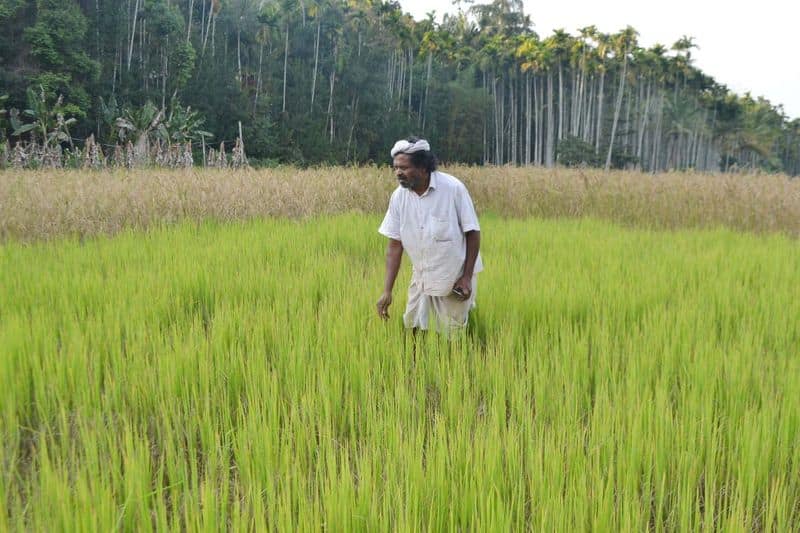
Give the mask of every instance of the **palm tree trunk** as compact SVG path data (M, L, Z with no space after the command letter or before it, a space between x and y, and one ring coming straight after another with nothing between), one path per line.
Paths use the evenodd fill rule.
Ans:
M209 7L208 18L206 21L206 27L203 39L202 50L201 55L204 55L205 53L207 43L212 24L212 20L214 17L214 13L212 1L213 0L209 0Z
M187 27L187 43L191 42L190 41L193 13L193 8L194 0L189 0L188 18Z
M396 60L396 54L397 53L393 52L389 58L387 66L387 94L389 102L389 110L391 110L391 103L393 95L394 89L395 66Z
M593 82L593 77L588 81L589 91L586 95L586 100L584 104L583 132L582 139L588 143L592 141L594 108L592 107L596 101L595 96L596 85Z
M650 171L654 173L658 171L661 167L660 161L661 151L661 146L663 142L662 134L663 114L663 93L659 93L659 102L657 108L657 115L656 125L654 133L654 144L652 154Z
M505 82L505 78L501 77L500 104L500 138L499 142L500 152L500 164L504 164L508 162L508 152L506 149L506 136L507 126L505 106L506 101L505 97L506 93Z
M536 75L534 74L532 82L534 101L534 115L535 123L534 140L535 144L534 149L534 164L541 167L542 161L542 151L541 147L542 143L543 118L542 107L543 98L542 93L542 84L540 83L537 91Z
M585 74L582 69L578 68L575 74L575 85L573 89L574 96L572 102L572 108L573 122L570 134L571 136L580 137L580 131L582 114L583 92Z
M525 157L524 162L526 166L531 165L531 149L532 115L532 111L531 107L532 103L531 94L531 76L528 71L526 74L525 99Z
M626 105L625 126L628 131L630 128L630 120L631 106L633 98L632 94L628 94L628 96L626 99ZM626 154L630 147L630 135L625 135L623 141L623 145L625 149ZM633 89L632 87L628 92L631 93Z
M355 95L353 99L352 106L353 112L350 131L349 131L346 154L346 159L350 160L350 151L354 135L354 133L357 121L357 112L358 108L359 96Z
M262 85L262 77L263 57L263 53L265 44L263 41L260 46L259 59L259 65L257 79L256 88L254 97L253 108L253 117L255 117L257 110L257 105L260 92Z
M312 115L313 113L313 108L315 97L315 92L317 75L319 54L320 33L321 25L321 19L322 18L318 17L318 22L315 42L314 61L314 66L312 80L311 97L311 101Z
M161 108L163 109L165 108L166 94L166 83L168 72L167 73L168 65L168 57L164 50L164 46L160 46L161 66L162 95ZM168 46L168 40L167 43Z
M139 61L140 69L144 84L145 91L149 90L149 77L147 73L144 57L145 44L144 43L145 39L147 19L143 18L139 39Z
M493 75L492 78L493 79L492 83L494 107L494 139L495 143L494 152L494 158L495 164L500 164L501 153L500 136L502 118L500 116L500 110L499 101L497 93L497 77Z
M118 67L121 73L122 67L122 54L117 45L117 50L115 54L114 66L112 74L112 95L116 95L116 86Z
M427 67L425 88L424 95L424 107L422 104L420 107L421 123L421 130L424 134L426 123L426 111L428 106L429 88L432 69L432 59L433 55L432 52L429 52L427 60Z
M554 162L554 150L555 120L553 107L554 103L554 97L553 78L552 71L549 70L547 80L548 98L547 109L547 123L545 157L545 166L549 168L553 166Z
M398 53L399 69L399 74L397 78L397 109L400 110L402 106L403 100L403 94L405 86L405 74L406 62L405 53Z
M563 139L564 121L564 101L563 78L563 68L561 60L559 60L558 67L559 100L558 123L558 139L559 141Z
M580 101L581 95L582 73L580 68L576 66L573 70L575 71L573 78L573 84L571 90L574 94L570 101L571 115L573 118L568 135L577 137L579 134L579 130L581 114Z
M204 39L205 32L204 32L206 17L206 5L205 0L201 0L202 9L201 13L200 30L201 33L200 38L201 43Z
M517 145L516 141L517 137L517 109L516 111L517 104L516 100L517 98L515 89L516 87L516 79L512 78L510 85L510 105L511 109L510 116L510 159L509 161L513 164L517 165Z
M486 109L484 113L483 128L483 163L484 165L488 164L489 160L489 154L488 131L487 132L488 124L488 118L485 113L489 111ZM482 69L483 94L488 94L488 85L486 71Z
M216 48L215 43L215 35L216 21L217 17L212 13L212 17L210 18L211 22L211 48L212 58L215 57ZM227 39L226 44L227 46Z
M333 105L333 101L335 78L335 69L336 68L332 67L329 79L330 90L329 91L329 100L328 104L327 113L329 121L329 143L333 145L334 139L334 126ZM334 57L335 59L337 49L335 46L334 51Z
M636 155L637 161L637 166L641 167L641 163L643 155L643 148L645 131L646 129L649 116L651 97L652 80L648 80L644 109L639 127L637 147Z
M617 98L612 124L612 128L607 156L605 164L605 169L607 172L610 168L616 131L625 88L625 80L627 72L627 52L624 56L623 65L623 70L621 75Z
M134 41L136 30L136 26L138 17L138 13L140 2L140 0L136 0L135 2L133 19L132 24L130 43L128 54L127 66L127 70L130 71L133 49Z
M410 118L411 114L412 108L411 102L412 100L413 82L413 61L414 57L413 54L413 50L410 46L408 50L409 62L409 86L407 104L407 113Z
M597 120L596 125L595 146L595 150L599 155L600 148L600 144L602 133L602 118L604 94L604 87L605 71L602 69L599 81L599 86L597 102Z
M283 91L282 108L282 112L285 113L286 111L286 99L287 77L288 62L289 42L289 25L288 20L286 24L285 35L285 46L284 61L283 84Z
M241 53L241 16L239 22L237 26L237 54L238 76L238 80L240 84L243 82L242 72Z

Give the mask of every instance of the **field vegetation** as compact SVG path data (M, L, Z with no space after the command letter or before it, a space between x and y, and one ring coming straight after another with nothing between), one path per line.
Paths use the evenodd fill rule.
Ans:
M67 235L86 237L99 234L113 234L125 228L147 228L186 219L201 220L209 218L224 221L277 216L293 218L352 212L382 214L396 182L388 167L369 166L365 167L319 167L305 170L289 167L265 170L173 170L155 169L104 171L0 171L0 239L32 240ZM800 181L780 175L736 174L603 172L593 169L546 169L540 168L451 166L443 169L461 178L468 186L480 213L493 213L502 217L594 217L626 225L658 229L724 227L758 233L780 232L795 236L800 235Z
M593 24L541 33L541 21L518 0L467 2L417 21L396 2L365 0L235 0L142 0L46 1L2 0L0 8L0 118L0 167L136 165L220 165L220 151L233 152L235 139L243 138L250 164L364 164L384 158L389 145L413 132L438 141L432 147L443 159L474 164L574 165L640 169L650 172L691 169L732 172L750 169L800 175L800 118L746 86L739 95L696 63L697 47L709 52L716 45L710 36L685 36L688 26L675 26L670 41L657 43L631 26L601 29ZM754 57L775 56L775 46L755 39L751 44Z
M371 168L222 172L0 173L0 436L0 531L300 530L787 531L800 529L800 302L795 285L800 268L798 183L770 176L646 175L466 168L450 169L468 183L481 215L485 270L479 277L478 304L465 334L448 341L435 335L410 337L400 324L410 266L404 263L387 324L373 310L382 285L384 240L376 231L393 182L387 169Z

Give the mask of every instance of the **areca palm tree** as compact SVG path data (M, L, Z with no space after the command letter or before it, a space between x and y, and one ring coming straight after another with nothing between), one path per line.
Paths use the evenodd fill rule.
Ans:
M323 1L312 0L309 6L308 14L316 20L316 26L314 46L314 65L311 85L310 106L313 114L314 103L316 92L316 84L319 61L320 42L322 26L322 22L325 17L325 5Z
M638 32L629 25L627 28L615 35L613 39L615 55L617 59L621 58L622 62L622 70L620 74L618 90L609 144L605 166L606 172L610 169L615 139L620 112L625 89L625 85L627 74L629 55L636 43Z
M599 153L602 135L603 113L605 85L605 78L607 73L609 53L611 49L611 37L607 34L597 32L594 37L597 42L597 46L595 50L597 62L597 70L599 73L597 96L597 117L595 123L595 151Z
M556 29L553 34L544 40L544 46L550 49L551 56L557 68L558 78L558 122L557 139L559 141L564 137L565 105L564 72L564 66L570 59L573 40L572 36L563 29Z
M450 43L445 40L446 33L436 31L432 20L428 20L428 25L421 39L419 53L426 61L426 76L424 92L423 96L420 100L419 111L419 124L423 134L425 130L425 113L428 106L429 93L433 61L435 55L442 52Z
M692 57L692 49L697 48L693 38L685 35L672 45L672 50L677 53L673 58L673 73L675 77L675 87L676 93L679 86L686 87L687 79L691 69Z
M551 67L552 59L551 51L541 42L536 34L530 34L522 38L516 51L516 55L520 61L520 67L523 72L530 76L530 91L526 96L527 107L526 128L526 163L546 164L550 167L553 163L553 120L552 105L544 105L544 89L541 78L537 88L537 77L546 72L550 77L550 94L552 102L552 73L547 72ZM547 147L543 147L545 130L549 131L548 136ZM545 127L545 107L548 111L548 123ZM531 142L533 147L531 154Z
M290 30L298 5L294 0L272 0L268 3L260 6L260 12L258 16L259 21L269 29L279 27L283 28L284 51L283 58L282 103L281 112L286 114L287 106L287 89L288 67L290 44Z
M546 75L546 92L547 96L545 100L545 88L542 86L540 92L542 109L546 109L546 122L543 128L545 137L542 139L543 143L543 152L542 157L544 165L549 168L553 166L555 162L555 120L554 105L555 99L554 94L553 71L553 67L555 63L555 58L552 47L548 46L546 42L542 42L537 51L536 61L540 68ZM543 112L542 120L544 123L545 117Z
M597 32L596 26L589 26L579 29L579 38L574 39L571 52L571 64L573 71L573 83L571 112L570 135L586 138L588 118L585 114L584 110L589 107L587 99L587 87L595 66L592 51L592 41Z
M501 34L495 34L484 41L483 45L477 52L478 65L484 75L488 74L490 78L488 88L493 97L494 138L494 164L503 164L503 148L504 90L503 71L507 62L506 54L508 49L506 37ZM501 86L498 92L498 82Z
M524 14L524 8L522 0L494 0L487 4L475 4L469 10L476 16L478 25L488 37L500 34L508 36L521 34L530 29L531 24L530 17Z
M677 169L684 168L688 166L684 141L694 132L698 130L698 120L700 116L700 111L695 102L687 98L681 98L674 100L668 99L664 111L669 128L666 133L668 140L668 167Z

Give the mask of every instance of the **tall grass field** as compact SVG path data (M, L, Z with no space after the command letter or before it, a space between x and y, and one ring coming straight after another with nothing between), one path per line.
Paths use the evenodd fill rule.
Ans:
M651 216L646 198L598 214L610 219L513 217L485 208L481 213L484 272L479 275L478 303L465 334L449 339L434 335L411 337L400 324L411 267L405 257L388 323L374 313L383 282L385 239L378 234L379 210L289 218L248 215L246 220L184 220L168 226L134 223L148 230L83 226L76 214L55 201L52 213L64 213L65 235L20 208L37 194L24 177L5 178L5 240L0 246L0 491L0 531L471 531L787 531L800 529L800 247L791 235L745 233L721 228L663 230L636 226L624 216ZM483 190L472 181L479 208L497 196ZM541 188L572 206L562 191ZM375 195L383 209L388 198L380 188ZM585 195L592 183L575 180ZM155 208L142 199L138 213ZM100 213L115 209L98 201Z

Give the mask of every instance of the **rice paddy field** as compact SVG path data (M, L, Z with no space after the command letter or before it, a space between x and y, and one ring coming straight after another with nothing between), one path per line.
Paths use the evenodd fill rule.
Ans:
M411 266L405 257L387 323L374 312L383 284L385 239L376 232L391 183L349 196L338 188L373 171L328 182L318 197L297 195L291 178L235 177L229 189L205 175L170 184L165 177L0 176L0 418L0 531L455 531L787 531L800 529L800 250L792 217L799 188L790 183L778 208L767 206L771 188L744 202L751 178L690 194L684 186L705 178L666 176L625 188L627 177L538 176L536 187L511 173L489 184L476 175L467 179L481 216L484 272L479 275L478 305L463 336L409 335L400 323ZM162 187L182 191L166 206ZM685 216L678 218L662 203L667 196ZM523 190L534 207L525 207L513 190ZM237 199L243 188L253 203ZM107 197L85 193L106 188Z

